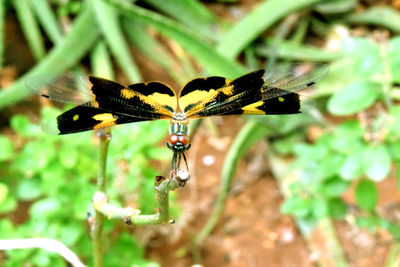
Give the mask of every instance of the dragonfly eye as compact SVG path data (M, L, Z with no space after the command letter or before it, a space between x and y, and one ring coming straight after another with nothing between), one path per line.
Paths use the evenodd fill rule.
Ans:
M178 135L174 134L173 134L169 136L168 139L168 143L172 145L175 145L179 140L179 139Z
M179 136L179 142L180 142L185 146L189 145L191 142L190 137L187 135L181 135L183 136Z

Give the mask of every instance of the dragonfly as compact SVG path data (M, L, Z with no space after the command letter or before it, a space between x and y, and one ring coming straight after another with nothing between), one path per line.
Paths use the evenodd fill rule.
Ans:
M327 65L320 63L294 63L275 67L268 71L261 69L251 72L233 80L218 76L214 76L194 79L186 83L177 94L171 87L161 82L156 81L132 84L127 86L105 79L97 77L72 74L65 74L57 76L39 76L28 79L26 83L30 90L48 99L55 101L75 104L76 106L58 116L46 126L44 130L49 133L62 135L103 128L121 124L155 120L170 120L169 133L167 140L167 147L173 151L172 166L172 172L176 173L181 170L181 160L185 165L187 174L189 170L185 154L191 145L188 123L192 119L221 115L272 115L295 114L309 110L313 105L313 101L296 92L310 87L323 78L328 70Z

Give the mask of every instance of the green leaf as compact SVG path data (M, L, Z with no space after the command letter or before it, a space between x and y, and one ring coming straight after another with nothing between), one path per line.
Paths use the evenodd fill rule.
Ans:
M362 209L370 211L373 211L377 203L378 199L378 192L375 183L369 180L360 180L355 189L355 194L356 202Z
M67 146L63 146L59 151L58 156L59 154L60 163L66 168L71 168L75 167L79 157L79 152L78 150Z
M142 22L154 27L164 35L180 44L189 54L193 56L195 60L202 64L206 71L215 75L220 75L232 78L240 76L245 72L245 68L241 65L233 60L225 57L220 54L211 46L198 37L197 33L187 28L175 21L140 7L132 5L129 2L121 0L106 0L106 2L111 4L118 8L122 13L134 19L140 20ZM310 1L317 1L315 0L307 0Z
M315 201L313 203L312 212L314 217L317 218L322 218L327 216L329 212L328 205L328 204L325 200L321 199L315 199Z
M289 213L294 215L298 217L306 217L312 213L313 211L314 206L314 201L310 199L303 198L299 196L294 195L289 198L285 199L285 201L281 207L281 211L284 213Z
M394 38L390 40L389 45L388 59L391 72L391 76L394 82L400 83L400 37L394 37Z
M380 85L376 83L365 81L360 81L349 84L348 86L337 92L329 99L328 104L328 108L329 112L335 115L350 115L360 111L369 107L375 102L379 95Z
M337 177L324 181L324 182L321 186L321 191L323 195L329 198L332 197L337 197L341 195L347 190L349 186L349 182L343 180L338 177Z
M168 148L164 147L151 146L145 151L146 155L149 159L164 160L168 160L170 159L172 154L170 150Z
M32 123L31 122L27 116L18 114L18 115L13 116L11 119L11 126L15 132L22 136L27 137L29 137L37 135L37 134L42 132L39 126L36 125Z
M400 160L400 140L398 140L394 142L389 142L387 147L391 157L393 161L395 161L399 162Z
M29 2L26 0L19 0L17 1L12 1L22 29L24 33L24 35L27 40L33 55L37 61L41 60L45 54L45 48L43 38L40 31L39 27L30 6Z
M365 149L364 156L364 166L365 174L371 179L377 182L383 180L389 173L391 165L391 159L388 150L385 145L381 144L374 147L369 147Z
M357 226L361 227L366 228L370 231L373 231L376 227L376 222L375 218L369 217L358 217L357 216L356 221Z
M361 152L357 153L351 154L347 157L339 171L340 176L346 180L353 180L359 177L363 174L363 170L364 164L363 165L364 157L362 150Z
M148 3L155 8L183 23L194 29L200 33L207 36L215 39L216 37L215 24L217 20L216 16L205 6L197 0L171 0L167 1L151 0L144 1Z
M400 33L400 15L398 11L394 9L389 6L377 6L373 5L373 7L365 10L364 12L354 12L350 15L345 18L345 21L349 23L354 23L358 25L360 24L375 25L381 26L389 29L397 33Z
M9 194L0 205L0 214L4 214L12 212L17 209L17 203L18 205L16 198ZM3 230L1 227L0 229ZM2 237L4 238L3 235Z
M289 0L270 0L261 4L233 27L229 30L221 40L217 48L217 51L226 57L230 59L236 58L238 54L264 31L281 19L295 11L300 9L309 7L319 2L323 2L320 0L299 0L295 1Z
M33 68L29 72L22 76L5 90L0 90L0 109L25 98L32 93L27 90L25 82L28 77L46 74L50 73L57 74L64 72L69 68L77 63L87 52L92 46L97 39L99 31L97 26L93 18L93 14L90 8L84 8L82 13L75 19L70 31L60 43L60 44L56 46Z
M365 38L354 38L350 37L343 40L342 46L348 58L350 58L353 64L353 68L356 75L365 79L372 78L376 74L382 71L384 65L382 57L380 53L380 49L377 43L369 39Z
M61 204L57 199L51 198L46 198L35 202L31 207L29 212L32 217L37 218L41 218L45 217L46 218L51 216L57 213L62 211Z
M346 215L347 211L347 206L345 202L340 198L332 198L334 199L330 199L328 203L329 207L329 212L330 216L336 219L340 219L344 217Z
M11 140L4 136L0 135L0 161L3 161L8 160L12 158L14 154L14 145Z
M26 201L30 201L35 199L39 197L42 193L40 183L38 179L32 178L30 179L25 179L19 182L17 188L17 196L19 200Z
M119 21L119 17L117 11L111 6L101 0L91 0L91 3L94 8L95 12L95 16L97 19L97 23L99 27L102 32L107 44L111 51L117 62L128 77L131 82L138 82L142 79L137 66L133 60L133 58L129 51L129 47L124 37Z
M0 204L2 204L2 202L6 199L8 192L8 186L6 184L0 183Z

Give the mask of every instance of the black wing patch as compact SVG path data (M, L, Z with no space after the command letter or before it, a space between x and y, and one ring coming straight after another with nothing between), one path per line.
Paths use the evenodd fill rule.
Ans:
M185 109L187 117L192 118L216 115L257 114L293 114L302 112L311 108L314 101L306 98L296 93L298 91L311 86L321 79L327 73L328 69L326 65L322 64L300 63L302 64L295 64L280 66L267 73L263 70L255 71L240 77L231 82L227 82L220 88L214 90L210 90L203 98L193 103ZM193 88L192 92L197 92Z
M98 129L131 122L145 121L146 119L119 114L111 113L108 111L97 108L86 106L77 106L63 113L56 118L45 122L43 126L45 132L53 134L58 134L60 135L80 132L89 130Z

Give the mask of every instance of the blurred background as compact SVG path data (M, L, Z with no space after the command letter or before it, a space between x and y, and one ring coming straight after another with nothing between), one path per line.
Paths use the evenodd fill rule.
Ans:
M98 137L92 132L61 136L49 135L41 131L41 121L54 117L73 106L56 104L32 95L24 84L29 77L47 74L59 74L72 71L111 79L123 84L155 80L167 83L177 91L188 81L198 77L219 75L233 79L253 70L289 62L320 62L329 65L329 74L304 94L316 102L315 108L303 114L283 116L228 116L192 121L193 144L187 155L191 178L186 187L171 194L171 213L177 222L172 225L129 227L121 220L105 220L104 266L188 266L198 263L210 266L399 266L400 206L400 39L400 0L203 0L136 1L116 0L0 0L0 239L43 237L58 240L74 251L86 265L93 264L88 212L92 214L91 200L95 191L98 165ZM169 121L152 121L113 127L107 169L107 194L112 204L140 209L144 215L156 212L154 181L156 175L169 175L171 153L165 145ZM38 249L0 251L0 266L68 266L67 262L57 254Z

